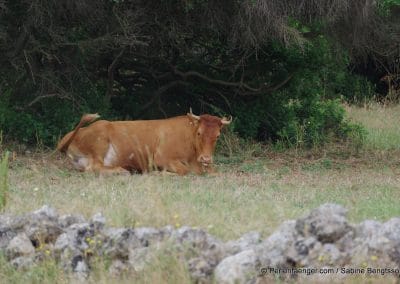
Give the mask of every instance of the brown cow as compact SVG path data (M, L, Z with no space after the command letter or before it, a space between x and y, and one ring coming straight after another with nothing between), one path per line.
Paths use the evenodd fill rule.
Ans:
M117 121L112 122L104 120L97 121L86 127L82 126L93 121L99 117L97 114L87 114L82 116L81 120L74 130L65 135L58 144L57 150L65 152L72 161L74 167L81 171L93 171L103 173L128 173L132 171L145 172L155 169L165 170L183 175L192 172L199 174L212 171L212 157L218 137L223 126L229 124L232 119L221 118L206 114L198 116L193 114L191 110L187 115L157 120Z

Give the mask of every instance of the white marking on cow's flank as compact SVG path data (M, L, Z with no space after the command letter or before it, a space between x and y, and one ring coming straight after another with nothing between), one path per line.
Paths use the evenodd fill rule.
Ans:
M105 167L106 166L113 166L114 161L115 163L116 157L117 155L115 150L112 144L110 142L109 147L103 161Z

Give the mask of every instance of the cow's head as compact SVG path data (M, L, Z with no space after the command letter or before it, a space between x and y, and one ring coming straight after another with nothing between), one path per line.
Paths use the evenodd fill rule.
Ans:
M193 114L191 108L189 114L187 114L190 120L191 125L194 127L194 136L197 159L198 162L205 166L207 166L213 162L213 158L212 158L216 143L221 131L222 127L231 123L232 117L229 120L225 118L221 118L214 116L206 114L198 116Z

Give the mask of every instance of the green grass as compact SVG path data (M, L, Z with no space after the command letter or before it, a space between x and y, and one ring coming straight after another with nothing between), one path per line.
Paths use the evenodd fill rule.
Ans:
M224 142L227 146L216 159L219 176L199 176L191 175L182 177L158 172L143 175L103 177L88 173L81 173L71 170L65 158L41 152L18 158L10 164L9 177L9 199L5 209L7 213L19 214L34 210L45 204L50 204L62 214L79 212L87 218L100 211L106 216L108 226L150 226L161 227L170 224L177 227L185 225L203 228L222 240L234 239L251 230L260 231L265 238L285 220L298 218L323 203L332 202L341 204L349 210L348 217L354 223L367 219L384 221L400 214L398 203L400 196L400 133L397 122L400 117L399 107L381 109L376 106L361 108L346 107L350 118L363 124L369 133L363 150L355 152L343 145L328 145L322 148L308 151L290 150L280 152L258 146L247 145L244 152L240 152L242 141L229 139ZM144 283L166 282L175 283L188 281L187 271L172 254L162 257L143 273L128 276L123 282L135 277L135 282ZM65 276L61 271L54 272L52 267L38 266L16 276L7 265L1 265L0 274L10 281L32 279L32 282L64 282ZM94 275L94 282L109 283L113 281L99 268ZM44 278L40 278L41 268L46 271ZM27 273L35 273L35 278L26 277Z
M38 164L32 169L33 161L29 162L31 169L21 165L10 170L10 194L7 212L20 213L36 209L45 204L50 204L63 213L80 212L88 218L101 210L112 226L163 226L169 224L187 225L205 228L222 239L233 239L250 230L258 230L266 235L271 232L284 220L294 218L325 202L337 202L347 207L350 211L350 218L355 221L375 217L382 220L400 214L400 207L396 205L400 197L398 174L390 169L368 167L356 169L346 167L337 169L325 168L325 161L312 163L306 167L300 164L295 168L274 168L265 161L263 167L259 159L253 163L249 162L230 169L223 168L219 176L188 176L182 177L159 173L145 175L100 177L90 174L75 173L71 174L65 170ZM253 165L256 173L250 171Z
M68 278L68 277L57 265L54 260L45 260L41 263L23 271L23 273L17 270L9 263L4 255L0 253L0 271L1 283L13 284L28 283L39 283L43 284L62 283L66 283Z
M393 149L400 150L400 105L383 107L373 103L371 103L361 108L348 107L348 113L350 118L366 126L368 130L365 146L375 150L391 150Z

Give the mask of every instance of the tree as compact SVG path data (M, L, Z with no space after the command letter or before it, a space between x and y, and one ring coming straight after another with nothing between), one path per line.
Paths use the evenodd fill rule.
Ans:
M322 97L333 98L343 88L346 69L350 62L347 55L358 60L364 54L386 64L391 60L389 55L380 52L396 39L398 27L382 7L393 7L388 1L382 1L362 0L300 0L245 0L191 0L187 1L169 0L122 0L80 1L22 0L8 1L0 0L0 52L5 55L0 59L0 94L0 122L6 133L32 142L37 135L47 143L55 142L59 134L71 128L76 118L83 112L96 111L108 117L134 118L159 117L180 114L192 106L199 112L231 113L237 117L237 129L243 135L265 139L280 139L284 136L294 137L289 125L300 128L311 114L313 107ZM295 101L301 102L296 108L288 112L288 103ZM336 52L332 41L348 50ZM382 29L393 29L392 33L381 33ZM319 131L326 126L322 122Z

